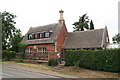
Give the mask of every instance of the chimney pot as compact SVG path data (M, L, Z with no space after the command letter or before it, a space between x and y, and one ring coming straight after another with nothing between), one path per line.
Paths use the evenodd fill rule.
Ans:
M64 12L65 11L61 10L59 11L60 15L59 23L62 24L63 24L64 20L63 15Z

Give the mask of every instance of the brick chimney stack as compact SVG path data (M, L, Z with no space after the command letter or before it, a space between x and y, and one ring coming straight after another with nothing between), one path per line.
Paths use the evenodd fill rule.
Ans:
M65 12L62 10L59 11L60 15L59 24L63 24L64 22L63 13Z

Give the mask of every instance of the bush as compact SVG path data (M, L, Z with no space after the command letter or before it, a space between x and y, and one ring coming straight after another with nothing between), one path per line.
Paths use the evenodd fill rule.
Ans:
M3 51L2 52L2 59L9 60L15 58L16 54L14 51L10 51L7 50Z
M2 62L6 61L10 61L11 60L7 58L3 58L2 61Z
M57 60L55 59L51 59L48 61L48 65L51 66L57 66L58 64Z
M95 70L107 71L114 72L120 72L120 67L119 69L120 65L120 58L119 60L120 53L120 49L105 49L103 50L69 50L65 51L65 66L77 66L90 69Z
M23 63L23 59L16 59L16 61L14 62L19 63Z
M21 59L26 59L26 56L23 52L20 56Z
M19 50L18 52L20 53L24 53L24 52L26 48L27 44L20 43L18 44Z

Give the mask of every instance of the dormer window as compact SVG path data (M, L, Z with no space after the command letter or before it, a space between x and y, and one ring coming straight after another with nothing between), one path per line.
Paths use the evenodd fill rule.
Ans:
M45 32L45 36L44 34L45 38L49 38L50 37L49 32Z
M29 40L32 39L32 34L28 34L28 38Z
M48 31L38 32L28 34L28 40L35 39L36 39L49 38L51 36L52 32L50 29L50 31L46 32Z
M35 39L39 38L37 36L37 32L35 35Z
M41 40L42 36L42 33L39 33L39 37Z
M36 34L32 33L32 39L35 39L35 35Z

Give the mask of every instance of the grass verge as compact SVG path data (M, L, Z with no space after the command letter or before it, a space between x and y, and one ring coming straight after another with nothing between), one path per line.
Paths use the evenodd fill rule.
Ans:
M108 72L98 71L91 70L77 67L66 67L64 66L61 70L55 71L58 73L66 75L69 75L81 78L118 78L118 75L120 75L120 72L119 74L117 73ZM11 63L26 67L31 68L38 69L39 70L52 71L56 68L52 66L48 66L48 64L47 63L37 64L23 63L16 63L12 61L13 62L10 61L6 61L8 62L3 62L3 64L6 63Z

